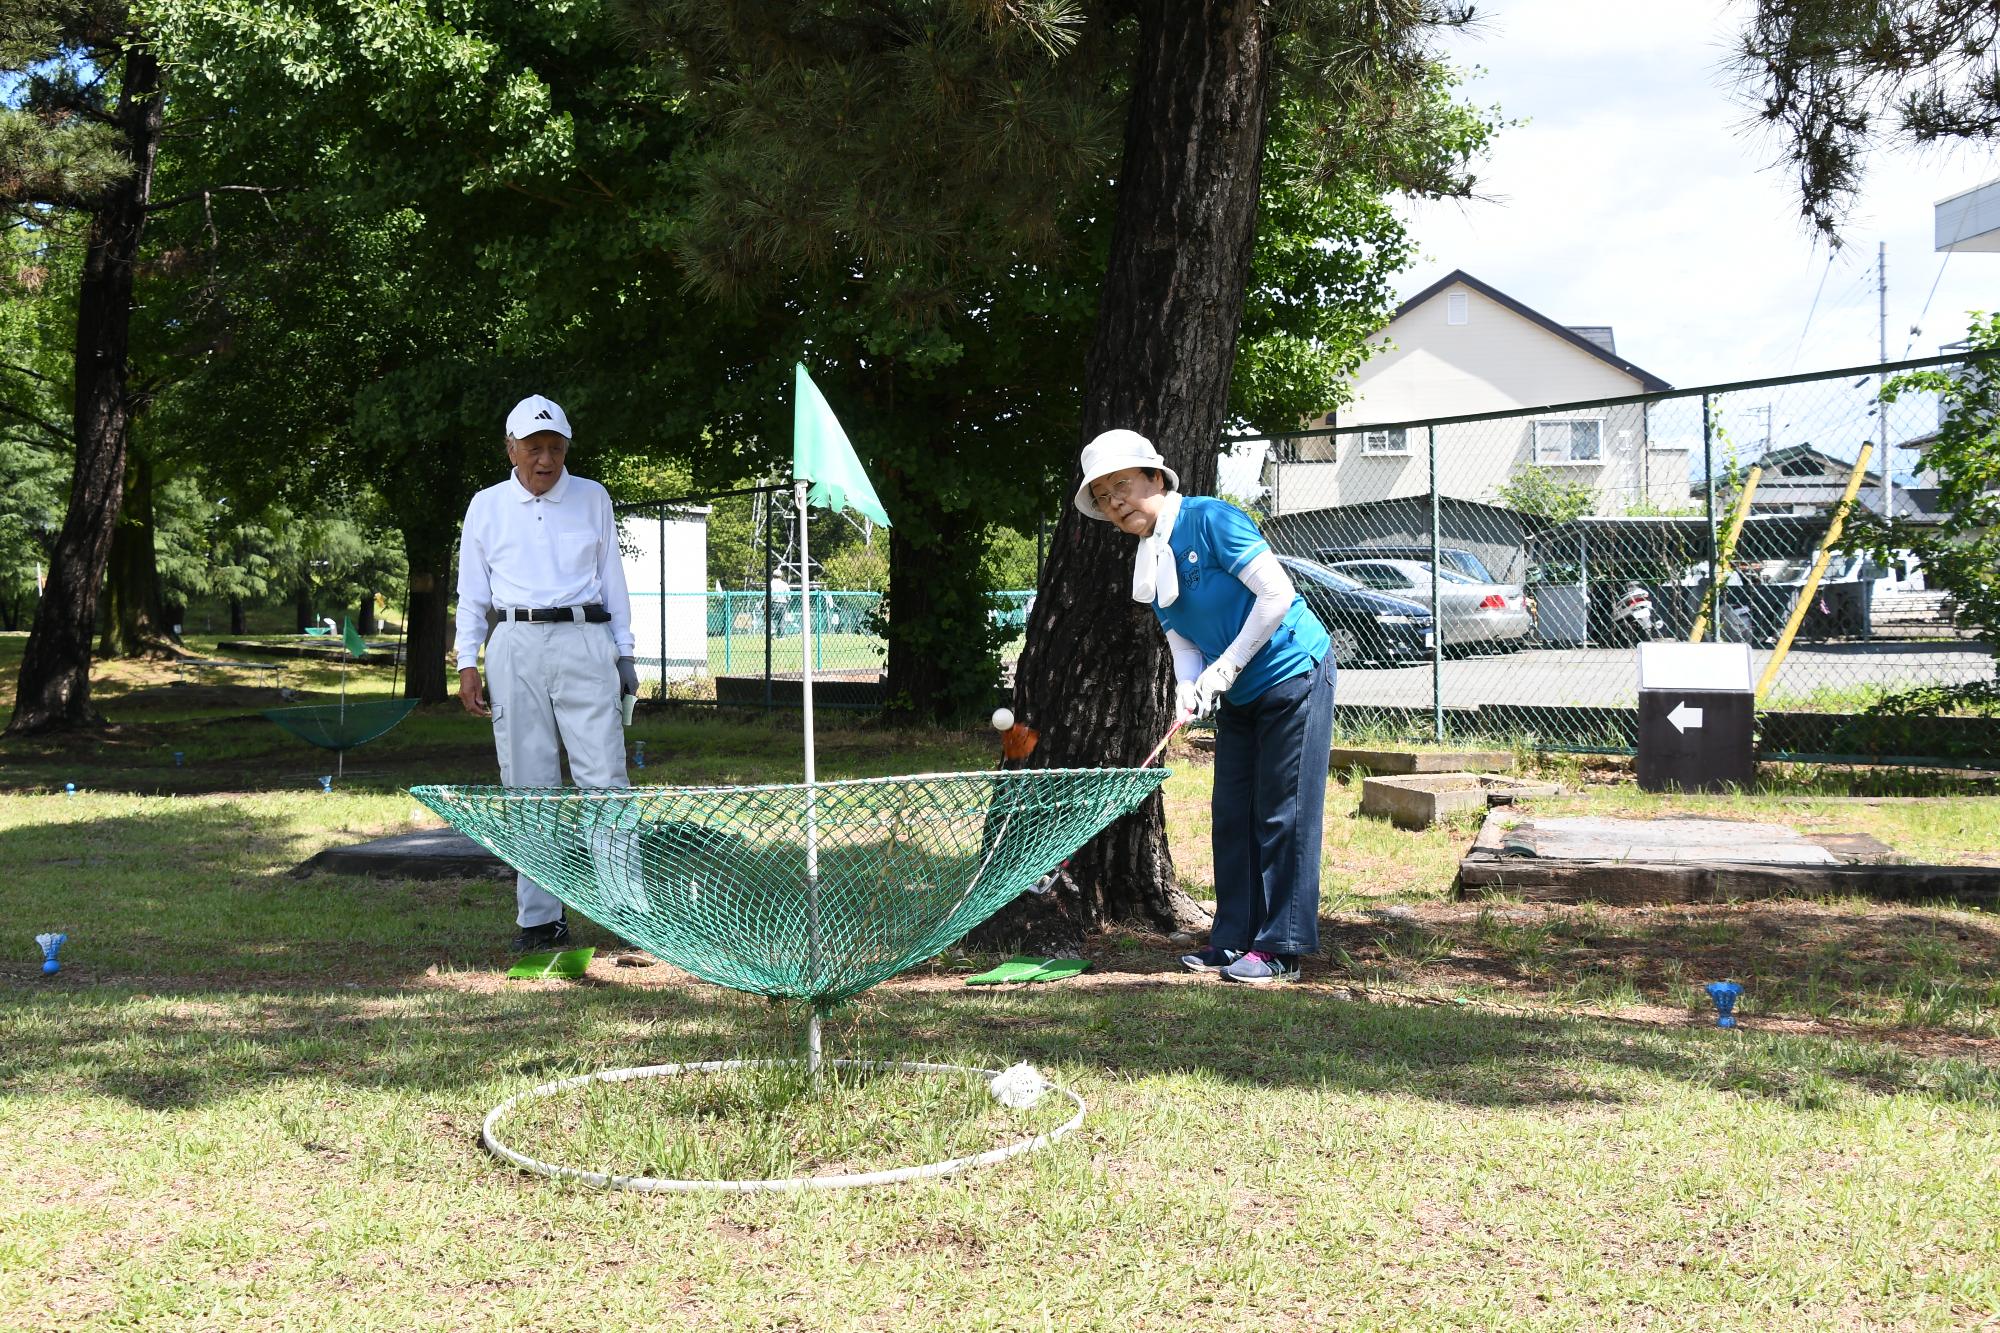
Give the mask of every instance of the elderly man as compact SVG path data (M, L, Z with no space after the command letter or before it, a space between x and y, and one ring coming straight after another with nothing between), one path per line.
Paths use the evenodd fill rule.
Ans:
M621 724L623 696L638 694L629 603L611 501L603 486L564 470L572 430L561 407L543 396L524 398L506 417L506 452L513 469L509 478L476 494L466 513L461 540L456 639L460 699L469 713L491 717L502 782L511 786L561 785L558 743L567 752L572 780L578 787L628 787ZM517 876L518 951L561 947L569 935L562 904L527 875ZM482 641L486 646L486 682L476 666Z

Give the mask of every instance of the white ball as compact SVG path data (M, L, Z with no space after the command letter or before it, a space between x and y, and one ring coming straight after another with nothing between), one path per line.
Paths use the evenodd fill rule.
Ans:
M996 731L1005 732L1011 729L1015 724L1015 718L1013 712L1004 706L995 710L991 718L991 725Z

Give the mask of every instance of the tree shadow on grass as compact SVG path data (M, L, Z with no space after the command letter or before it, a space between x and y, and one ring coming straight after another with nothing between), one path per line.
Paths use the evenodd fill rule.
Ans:
M803 1020L796 1009L690 982L495 983L512 895L492 882L383 883L335 876L300 882L272 871L300 850L257 832L226 806L161 809L0 833L0 864L32 870L0 886L0 918L73 931L74 963L46 985L32 956L0 964L0 1086L24 1091L81 1087L151 1110L201 1107L289 1079L360 1089L404 1089L485 1105L522 1081L653 1062L799 1053ZM2000 1072L1852 1044L1706 1031L1644 1031L1594 1020L1512 1015L1469 1007L1375 1005L1317 986L1260 990L1215 984L1172 984L1141 971L1129 984L996 993L929 986L872 991L834 1023L835 1053L999 1065L1026 1058L1090 1081L1182 1077L1242 1086L1325 1089L1425 1098L1458 1106L1570 1108L1619 1103L1635 1096L1636 1077L1800 1102L1818 1081L2000 1105ZM606 942L588 926L581 942ZM452 971L482 974L460 985Z
M995 1067L1025 1059L1075 1080L1125 1086L1157 1077L1252 1088L1336 1090L1371 1096L1415 1097L1466 1108L1538 1108L1558 1114L1644 1099L1646 1081L1658 1080L1810 1107L1828 1079L1868 1090L2000 1107L2000 1071L1954 1062L1912 1060L1894 1049L1708 1031L1645 1031L1589 1020L1512 1015L1458 1006L1392 1006L1353 1001L1314 987L1250 992L1217 984L1081 989L1006 996L926 990L872 992L828 1030L830 1053L872 1059L945 1061ZM20 1092L82 1088L150 1110L199 1108L293 1079L364 1091L413 1091L478 1110L525 1083L615 1067L742 1056L797 1057L804 1030L797 1009L698 985L643 989L534 983L495 992L320 993L186 992L139 997L110 988L64 994L0 993L0 1020L16 1031L0 1050L0 1086Z

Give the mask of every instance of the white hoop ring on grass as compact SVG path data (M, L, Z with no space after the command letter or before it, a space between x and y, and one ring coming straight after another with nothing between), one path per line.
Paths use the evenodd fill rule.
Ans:
M1048 1147L1081 1125L1088 1109L1083 1099L1065 1086L1051 1083L1046 1092L1060 1094L1073 1104L1076 1112L1060 1126L1038 1135L979 1154L880 1171L766 1179L718 1180L683 1180L606 1173L541 1161L509 1147L497 1137L496 1126L517 1105L595 1083L614 1083L743 1069L800 1065L804 1061L779 1059L736 1059L617 1069L579 1076L544 1084L505 1100L486 1114L481 1139L489 1151L519 1168L556 1179L573 1180L601 1188L651 1192L788 1192L868 1187L950 1175L963 1170L989 1166ZM947 1064L833 1059L824 1061L827 1067L867 1070L896 1070L928 1074L970 1074L991 1078L1002 1071Z

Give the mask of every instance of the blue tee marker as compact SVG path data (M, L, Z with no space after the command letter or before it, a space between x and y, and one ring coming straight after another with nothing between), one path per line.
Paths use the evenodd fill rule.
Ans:
M42 949L44 956L42 968L44 974L54 974L60 970L58 955L60 949L67 939L66 933L45 933L35 936L37 945Z
M1736 1026L1733 1009L1742 992L1742 985L1731 981L1709 983L1705 989L1717 1009L1717 1027L1732 1028Z

